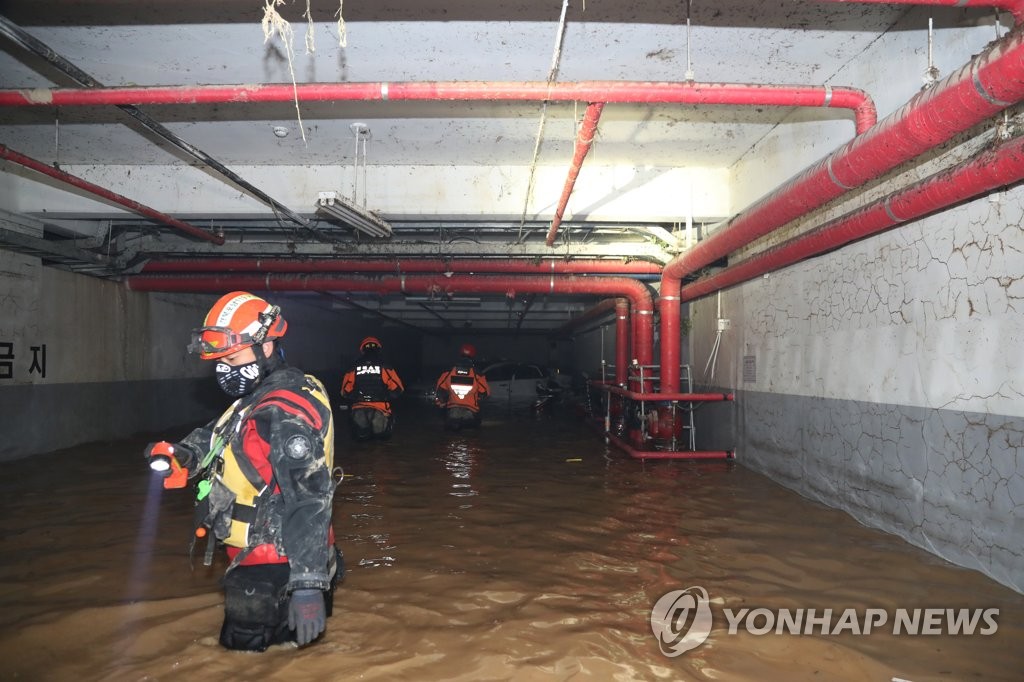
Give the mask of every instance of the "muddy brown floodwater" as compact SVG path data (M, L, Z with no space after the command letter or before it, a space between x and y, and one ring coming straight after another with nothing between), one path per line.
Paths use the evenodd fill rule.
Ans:
M4 464L0 492L3 557L0 569L0 679L35 680L695 680L1024 680L1024 597L976 572L957 568L886 533L865 528L844 514L804 499L740 465L710 462L636 462L607 447L586 425L566 415L491 414L477 432L445 434L432 410L411 402L401 407L393 441L373 444L350 444L339 412L338 460L347 474L335 497L335 525L348 570L325 635L311 647L278 646L260 655L225 651L216 642L223 611L218 581L226 563L191 568L186 552L191 520L191 495L154 486L140 452L148 438L92 444ZM730 632L724 609L765 609L752 625L764 628L768 613L805 608L885 612L888 622L867 634L809 634ZM665 656L651 628L651 608L667 592L701 586L710 597L713 625L706 643L676 656ZM891 630L898 609L1000 609L994 635L896 635Z

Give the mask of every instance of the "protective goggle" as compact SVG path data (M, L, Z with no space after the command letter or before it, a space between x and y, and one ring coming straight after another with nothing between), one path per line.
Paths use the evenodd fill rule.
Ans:
M209 326L193 330L191 340L188 349L189 353L206 355L216 353L221 353L233 348L252 345L254 341L249 333L239 334L227 327Z
M271 328L280 316L280 306L272 305L256 316L260 326L252 334L246 333L238 333L228 327L216 326L206 326L192 331L192 340L188 347L189 353L199 353L206 355L217 353L223 354L229 349L238 349L263 342Z

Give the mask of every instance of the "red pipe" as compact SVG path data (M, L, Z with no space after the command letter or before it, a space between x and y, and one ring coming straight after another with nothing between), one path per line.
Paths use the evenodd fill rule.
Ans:
M395 277L367 278L266 274L195 277L152 275L137 275L124 278L128 288L137 291L192 292L219 292L235 290L276 291L357 291L381 294L394 293L423 293L441 295L460 293L487 293L514 296L518 293L582 294L620 295L628 297L637 314L633 321L634 348L641 364L650 364L653 357L653 299L646 286L636 280L623 277L528 276L438 275L415 275Z
M616 336L615 347L616 358L614 363L616 374L615 384L624 385L627 379L627 369L629 349L629 301L625 298L610 298L597 303L563 326L558 330L561 331L578 328L590 321L601 318L611 310L615 311Z
M394 259L389 260L252 258L246 259L218 258L150 260L142 269L142 273L177 272L279 272L283 273L376 272L396 274L407 273L438 273L449 272L472 273L543 274L661 274L661 267L657 264L636 260L631 261L586 259L581 260L547 259L543 261L499 259L406 260Z
M863 91L847 87L680 82L587 81L569 83L467 81L463 82L391 82L278 84L125 87L0 90L0 106L69 106L226 103L357 100L362 101L393 101L408 100L431 101L578 101L612 103L731 105L844 108L854 111L857 134L863 133L875 123L876 115L873 102Z
M905 105L867 132L848 143L754 204L686 253L670 261L664 268L659 305L662 323L661 346L662 388L670 393L679 390L679 330L680 302L677 297L682 278L864 184L948 140L1024 98L1024 40L1018 27L978 57L932 87L916 95Z
M666 400L696 402L711 402L734 401L734 394L729 393L644 393L631 391L620 387L612 386L602 386L602 390L634 400Z
M735 451L730 450L716 451L644 451L634 448L621 439L610 433L603 432L604 436L634 459L735 459Z
M615 379L616 383L621 387L628 382L628 358L629 354L628 329L630 320L629 313L629 302L625 299L615 299L616 327ZM651 355L653 356L653 349Z
M557 329L557 333L562 333L577 329L605 316L610 312L617 309L617 306L620 301L629 308L627 299L613 298L609 298L601 301L587 309Z
M1010 12L1018 23L1024 16L1024 4L1019 0L818 0L822 2L844 3L883 4L913 5L963 7L991 7Z
M567 179L545 241L546 246L552 246L573 188L585 158L591 148L604 103L596 102L588 105L576 139L574 155Z
M842 246L856 240L883 232L894 227L983 194L997 188L1024 180L1024 138L1017 138L959 164L935 174L908 189L890 195L849 214L829 222L810 232L791 239L708 277L683 287L681 291L682 301L691 300Z
M175 228L192 236L220 245L224 244L224 239L207 231L177 219L102 187L31 158L0 144L0 158L16 163L123 206L135 212Z

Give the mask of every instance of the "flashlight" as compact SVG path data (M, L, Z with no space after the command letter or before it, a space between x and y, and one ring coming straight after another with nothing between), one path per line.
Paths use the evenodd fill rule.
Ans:
M187 484L188 470L182 467L174 456L174 447L170 442L162 441L153 445L150 451L150 467L152 471L158 473L164 478L163 485L164 489L183 488Z

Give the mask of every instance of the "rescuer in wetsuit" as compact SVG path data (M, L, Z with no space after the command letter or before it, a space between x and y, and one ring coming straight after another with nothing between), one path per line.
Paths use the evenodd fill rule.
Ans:
M344 570L332 528L332 501L336 485L333 474L333 419L328 395L318 379L286 364L277 344L288 328L279 308L247 292L232 292L219 299L208 313L202 327L193 331L191 350L205 360L216 360L215 375L220 388L235 401L218 419L194 431L172 447L173 458L197 481L196 536L208 536L207 563L211 562L214 543L223 543L231 560L224 577L225 615L218 641L229 650L263 651L271 645L293 640L301 646L310 643L325 630L327 616L331 615L334 586ZM156 454L151 444L146 454Z
M469 343L461 345L459 357L452 368L442 373L437 381L435 389L435 405L444 409L444 424L446 429L459 430L464 427L478 427L481 421L480 410L480 400L488 396L490 389L485 376L477 372L474 366L475 347Z
M341 392L342 398L350 402L349 414L352 437L360 442L373 438L388 439L392 435L394 420L391 403L403 393L404 386L397 372L382 359L382 343L376 338L371 336L363 339L359 347L361 357L352 369L343 376Z

